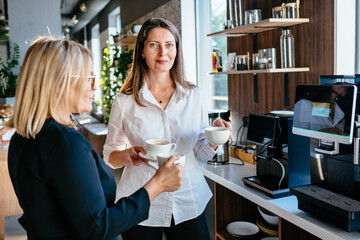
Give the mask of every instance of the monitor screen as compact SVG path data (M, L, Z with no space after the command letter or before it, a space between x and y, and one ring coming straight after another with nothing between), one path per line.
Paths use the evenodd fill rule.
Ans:
M298 85L296 89L296 96L294 110L293 128L292 129L294 134L335 142L346 144L351 144L353 136L354 123L356 103L357 89L356 85L342 84L336 85Z
M268 143L276 138L276 134L277 118L271 115L251 114L249 114L249 119L247 136L247 140L254 143L260 144L264 144ZM273 146L273 141L272 144Z

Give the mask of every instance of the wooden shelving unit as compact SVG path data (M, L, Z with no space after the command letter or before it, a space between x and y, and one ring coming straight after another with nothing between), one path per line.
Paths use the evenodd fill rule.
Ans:
M255 35L259 33L276 29L282 28L286 28L297 25L307 23L309 22L309 18L300 18L296 19L290 18L269 18L255 23L244 25L238 27L232 28L217 32L211 33L206 36L211 37L216 37L220 36L225 37L238 37L245 36L251 34ZM257 103L258 99L258 91L257 74L264 73L284 73L284 105L289 107L289 98L288 100L289 92L289 86L288 73L293 72L309 72L311 68L307 67L300 67L296 68L285 68L271 69L249 70L238 71L211 73L209 74L225 74L229 75L236 74L254 74L253 86L254 84L254 102ZM257 46L256 40L256 36L254 36L254 46ZM257 52L258 51L256 47L252 51Z
M309 22L309 18L290 19L284 18L285 19L275 18L268 18L270 19L265 19L259 22L228 29L221 31L208 34L207 36L212 37L218 36L229 37L236 37L243 36L251 34L263 32L280 28L293 26Z
M133 34L133 35L121 39L114 44L117 46L125 46L134 45L136 44L137 34Z
M234 74L250 74L269 73L281 73L300 72L306 72L310 71L310 68L308 67L302 67L298 68L286 68L268 69L249 70L236 71L222 72L211 72L208 74L214 75L225 74L229 75Z

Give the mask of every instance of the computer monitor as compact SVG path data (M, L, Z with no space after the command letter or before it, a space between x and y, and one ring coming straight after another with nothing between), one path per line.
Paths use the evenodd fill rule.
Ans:
M357 89L356 85L344 84L339 84L335 85L298 85L296 89L296 95L294 111L294 117L292 130L294 134L311 137L333 142L345 144L351 144L353 139L354 122L356 105Z
M271 115L253 114L249 114L249 121L248 126L247 139L248 141L253 143L262 145L265 144L274 145L274 141L277 136L276 135L276 129L278 118Z
M257 144L262 146L260 149L260 157L263 152L267 151L267 155L270 156L280 157L282 154L282 144L287 141L286 135L288 130L281 128L288 128L281 124L280 118L273 115L249 114L249 119L247 137L248 142Z

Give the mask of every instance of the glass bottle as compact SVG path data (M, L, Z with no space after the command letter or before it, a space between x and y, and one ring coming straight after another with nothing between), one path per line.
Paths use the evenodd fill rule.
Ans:
M216 53L216 67L218 72L222 72L222 52L219 50L217 50Z
M213 68L213 72L218 72L216 62L216 50L213 50L212 57Z
M294 47L294 39L290 29L284 29L286 30L282 30L282 34L280 38L280 45L281 63L281 68L294 68L295 66Z

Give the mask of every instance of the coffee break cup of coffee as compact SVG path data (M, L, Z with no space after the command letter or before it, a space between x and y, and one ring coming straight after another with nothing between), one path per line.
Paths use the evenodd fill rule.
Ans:
M165 163L171 156L176 156L180 158L174 162L175 166L177 164L181 164L184 168L185 160L185 156L184 154L174 153L159 153L158 155L157 153L157 158L159 167Z
M176 145L175 143L172 143L166 140L156 139L151 139L146 141L146 148L145 146L148 155L153 159L156 159L158 153L170 153L175 151Z
M205 136L208 141L209 142L213 145L215 145L219 146L225 144L228 140L230 136L230 129L225 127L207 127L209 128L205 128Z

